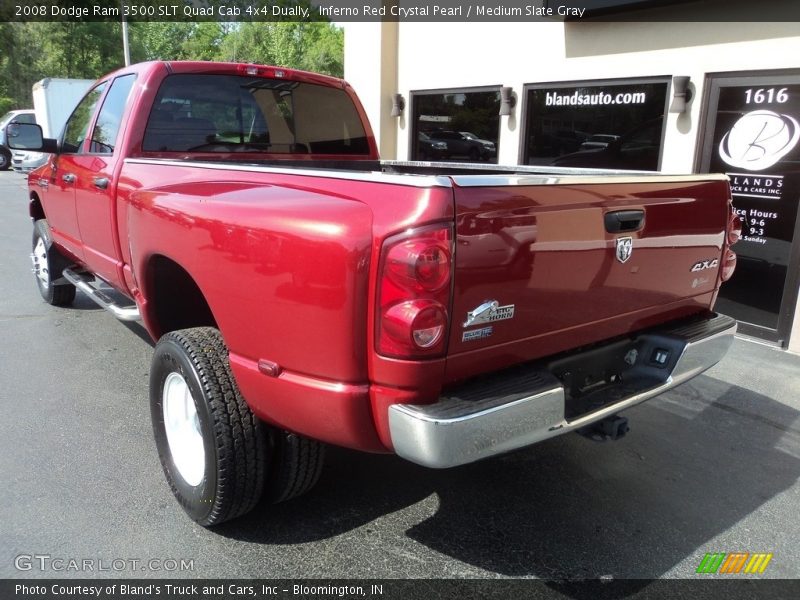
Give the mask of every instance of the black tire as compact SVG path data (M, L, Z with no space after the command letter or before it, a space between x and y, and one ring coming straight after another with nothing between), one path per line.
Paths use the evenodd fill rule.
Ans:
M203 526L212 526L248 513L259 501L264 490L267 450L265 427L253 414L240 393L230 370L227 347L216 329L203 327L174 331L163 336L157 344L153 358L150 379L151 416L157 449L165 475L175 497L191 518ZM170 373L178 373L187 385L196 409L200 433L203 441L204 461L202 479L196 486L188 483L177 467L167 436L164 414L164 386Z
M271 428L272 456L266 499L273 503L283 502L304 494L314 487L318 481L324 465L325 446L321 443L289 432Z
M12 156L9 150L4 147L0 147L0 171L6 171L11 167L12 163Z
M64 306L72 303L76 294L75 286L67 282L52 283L62 278L62 272L70 263L57 249L53 244L47 220L42 219L35 221L32 239L32 258L34 273L38 289L43 299L48 303L55 306Z
M469 158L471 162L478 162L478 161L480 157L480 153L478 149L474 147L470 149L469 154Z

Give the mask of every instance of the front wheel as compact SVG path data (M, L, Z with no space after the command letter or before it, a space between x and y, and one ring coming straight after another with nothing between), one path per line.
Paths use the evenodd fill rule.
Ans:
M48 225L45 219L35 221L32 239L32 248L31 259L38 289L43 299L48 303L55 306L64 306L72 303L76 294L75 286L66 282L57 282L62 276L62 270L68 266L68 262L58 251L52 242Z

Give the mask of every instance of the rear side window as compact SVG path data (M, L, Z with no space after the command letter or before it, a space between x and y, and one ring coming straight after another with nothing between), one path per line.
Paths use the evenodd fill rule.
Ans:
M77 153L81 151L82 145L88 133L89 125L98 102L107 84L104 82L89 91L80 102L69 118L65 126L62 147L63 153Z
M104 100L93 131L90 148L90 153L112 154L116 145L116 141L125 107L136 76L132 74L115 78Z
M301 153L351 155L369 155L369 148L362 122L351 99L343 90L326 86L275 79L221 75L176 74L167 77L160 87L147 124L143 144L143 151L160 152L200 152Z

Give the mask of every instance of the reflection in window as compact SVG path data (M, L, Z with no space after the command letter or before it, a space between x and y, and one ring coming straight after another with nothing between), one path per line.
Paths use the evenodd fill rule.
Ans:
M417 141L410 149L411 160L451 160L476 162L480 161L497 162L498 151L500 91L451 91L436 93L415 93L413 97L413 139Z
M282 79L221 75L176 74L166 78L159 89L145 132L142 150L154 152L204 152L208 153L233 152L293 154L366 155L370 150L363 124L350 97L343 89Z
M112 154L114 149L126 103L136 77L132 74L115 79L104 101L95 125L92 137L90 151L92 153Z
M576 167L651 170L658 170L666 105L667 81L637 83L585 85L564 87L528 88L527 95L526 134L523 160L525 164Z
M88 132L90 122L98 102L107 84L104 82L89 91L80 102L71 115L65 126L64 136L61 150L65 153L79 153Z

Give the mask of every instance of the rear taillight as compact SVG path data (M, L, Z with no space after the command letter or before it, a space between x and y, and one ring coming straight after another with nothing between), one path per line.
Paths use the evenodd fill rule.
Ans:
M736 268L737 258L736 254L730 249L726 249L722 260L720 277L723 282L729 280L732 276Z
M720 281L724 282L728 280L732 277L736 267L737 259L736 254L729 248L739 241L742 235L743 224L741 219L731 204L729 198L729 209L730 213L727 228L726 243L723 247L723 252L720 267Z
M376 326L376 349L382 355L399 358L426 358L444 354L448 325L448 310L452 286L453 256L453 234L451 225L437 225L409 231L388 239L383 246L379 277L378 312Z
M733 245L740 240L742 234L743 224L741 218L737 214L733 213L730 220L727 237L728 245Z

